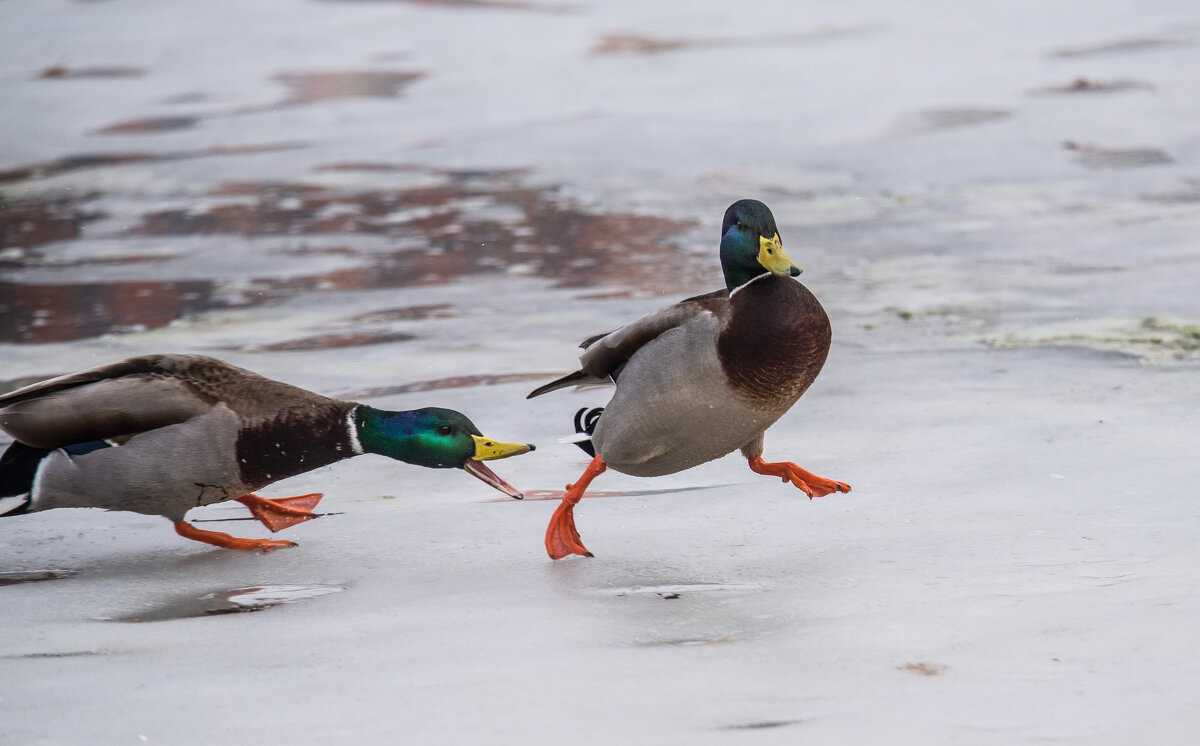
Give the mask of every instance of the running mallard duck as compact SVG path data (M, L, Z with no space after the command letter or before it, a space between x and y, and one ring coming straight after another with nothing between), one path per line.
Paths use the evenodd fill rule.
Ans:
M742 199L728 208L723 219L720 257L726 288L659 309L617 330L584 340L580 370L532 391L530 398L564 387L615 383L617 389L607 407L576 415L576 428L585 436L578 443L593 459L577 482L569 486L548 527L545 544L554 560L573 554L590 556L575 527L573 510L592 480L608 468L636 476L658 476L682 471L740 449L753 472L783 478L811 497L850 491L850 485L815 475L790 462L765 462L762 458L765 430L786 413L817 377L828 355L832 327L819 301L794 278L802 272L783 250L773 215L763 202Z
M181 536L222 547L246 550L294 546L294 542L265 539L245 539L194 527L183 519L190 508L237 499L273 532L309 519L321 493L268 500L252 493L261 487L359 454L373 453L428 468L461 468L507 495L519 499L524 496L482 463L534 450L532 445L505 443L486 438L466 416L452 409L432 408L393 412L331 398L261 376L208 356L168 354L143 356L34 384L0 397L0 427L16 440L0 458L0 516L67 507L92 507L165 516Z

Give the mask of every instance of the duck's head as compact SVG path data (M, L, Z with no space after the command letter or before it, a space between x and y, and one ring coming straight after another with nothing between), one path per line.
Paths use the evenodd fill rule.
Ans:
M416 410L392 412L360 405L355 409L354 420L358 439L364 452L379 454L417 465L432 468L461 468L507 495L521 500L523 494L491 471L483 462L521 454L534 450L531 444L501 442L484 436L468 417L457 411L443 408L425 408Z
M774 218L768 207L758 200L743 199L732 204L726 211L723 222L720 256L727 287L731 292L744 285L753 279L766 273L782 276L798 276L802 271L783 250Z

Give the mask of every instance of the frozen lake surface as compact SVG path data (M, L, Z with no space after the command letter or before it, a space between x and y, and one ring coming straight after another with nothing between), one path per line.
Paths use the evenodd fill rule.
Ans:
M467 476L363 457L271 486L267 497L323 491L329 516L285 531L300 547L260 555L221 550L178 538L163 519L76 509L0 519L0 742L7 744L410 743L1190 743L1200 725L1200 468L1200 9L1190 2L971 4L479 0L205 2L8 0L0 5L0 390L143 352L204 352L310 389L395 410L436 404L465 411L488 435L540 447L495 469L531 497L512 502ZM766 455L854 485L853 493L816 499L749 471L737 456L656 480L605 473L576 513L593 559L548 560L541 540L556 497L588 459L560 442L578 408L604 404L604 390L523 399L532 387L573 368L578 340L721 282L716 250L722 210L741 196L765 200L834 326L834 348L818 382L768 434ZM258 535L238 505L193 510L198 526Z

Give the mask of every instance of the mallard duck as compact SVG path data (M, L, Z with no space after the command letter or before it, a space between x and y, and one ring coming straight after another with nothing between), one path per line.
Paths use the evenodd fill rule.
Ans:
M225 533L199 529L183 520L190 508L236 499L273 531L310 519L321 493L268 500L252 493L268 484L360 454L373 453L428 468L462 468L503 493L519 500L524 495L492 472L482 461L531 452L533 445L501 442L485 437L465 415L443 407L391 412L327 397L259 375L214 358L196 355L165 354L142 356L37 383L0 397L0 427L16 439L0 459L0 516L67 507L93 507L165 516L181 536L226 548L249 550L295 546L289 541L236 538Z
M576 415L579 446L594 457L578 481L568 487L547 529L545 545L554 560L573 554L590 556L575 527L573 510L592 480L608 468L636 476L656 476L679 472L740 449L754 473L781 477L812 497L851 491L849 484L817 476L790 462L765 462L762 457L765 430L787 411L815 380L826 359L832 338L829 320L817 298L794 278L802 272L783 250L773 214L761 201L738 200L726 210L721 228L720 259L726 287L662 308L611 332L594 336L582 342L581 369L532 391L528 399L563 387L615 384L616 390L608 406Z

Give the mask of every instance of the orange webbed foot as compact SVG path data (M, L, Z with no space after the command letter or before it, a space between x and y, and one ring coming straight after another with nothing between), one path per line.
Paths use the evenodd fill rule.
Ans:
M757 473L772 476L777 476L786 482L790 482L807 494L810 498L826 496L835 492L847 493L851 491L851 487L845 483L818 476L790 462L764 462L760 456L752 456L748 461L750 469Z
M590 557L594 556L583 544L575 524L573 513L574 504L565 500L559 504L551 520L546 533L545 543L549 556L556 560L574 554Z
M268 499L254 494L249 494L236 499L249 509L255 518L262 522L271 532L277 532L283 529L317 517L312 511L324 495L321 493L311 493L292 497Z
M199 529L182 520L174 523L175 531L183 537L220 547L245 551L259 549L266 551L282 548L297 546L294 542L281 540L259 539L247 539L234 537L226 533Z
M576 483L567 485L566 491L548 526L545 538L545 546L550 557L556 560L574 554L590 557L594 556L583 544L575 525L573 511L574 507L581 499L591 480L605 471L606 465L598 454L592 461Z

